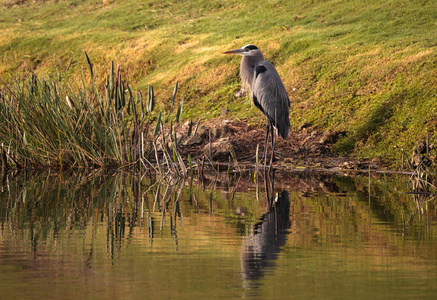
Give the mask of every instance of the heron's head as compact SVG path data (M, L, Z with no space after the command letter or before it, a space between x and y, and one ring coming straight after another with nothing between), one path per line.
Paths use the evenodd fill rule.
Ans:
M232 50L224 52L224 54L231 54L245 56L257 56L261 55L262 57L262 53L261 52L256 46L249 44L250 45L246 45L240 49Z

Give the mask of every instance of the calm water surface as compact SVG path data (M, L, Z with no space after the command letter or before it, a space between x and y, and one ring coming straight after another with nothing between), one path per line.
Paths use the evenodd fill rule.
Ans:
M166 299L245 298L276 299L400 299L434 298L437 294L437 233L436 212L433 201L418 206L411 195L406 194L408 177L398 175L350 176L310 173L278 174L274 187L260 180L258 187L252 179L236 178L230 182L180 183L170 186L148 179L124 174L108 175L60 174L47 173L22 174L15 177L10 176L0 185L0 299Z

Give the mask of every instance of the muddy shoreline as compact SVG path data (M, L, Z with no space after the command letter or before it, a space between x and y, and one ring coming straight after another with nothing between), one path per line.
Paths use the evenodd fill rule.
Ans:
M312 128L310 124L302 124L298 130L290 131L289 137L285 140L280 137L276 137L275 150L274 168L281 171L294 171L305 170L337 172L343 170L359 171L378 170L383 171L385 166L379 160L358 159L351 156L336 156L332 154L331 147L344 132L321 132ZM260 157L264 149L264 143L265 133L264 129L257 128L241 121L220 120L202 123L193 137L184 139L181 144L181 154L185 156L190 155L193 159L202 160L203 156L208 157L209 163L220 163L225 166L232 165L239 165L246 168L251 167L256 168L256 151L258 144ZM182 136L186 136L188 122L178 129ZM268 146L268 158L270 158L271 150ZM265 163L261 162L259 166L263 167Z

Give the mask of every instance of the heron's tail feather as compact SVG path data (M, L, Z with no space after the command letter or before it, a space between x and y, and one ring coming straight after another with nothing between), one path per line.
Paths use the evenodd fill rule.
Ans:
M281 136L285 139L289 138L288 137L289 132L289 128L287 126L286 128L278 129L279 132Z
M287 110L287 114L283 114L277 121L278 122L271 122L276 125L275 126L277 129L280 135L285 139L287 139L289 134L289 128L290 126L288 112Z

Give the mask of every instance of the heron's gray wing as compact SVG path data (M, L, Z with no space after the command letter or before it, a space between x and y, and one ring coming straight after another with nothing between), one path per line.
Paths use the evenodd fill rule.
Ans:
M252 91L254 104L266 115L269 120L278 130L282 137L287 138L289 129L289 112L288 110L290 103L286 90L276 70L270 62L264 60L254 68L253 90Z

